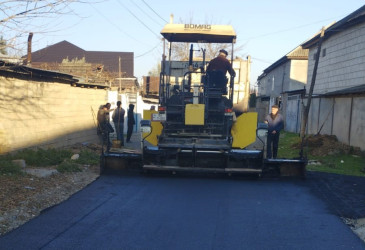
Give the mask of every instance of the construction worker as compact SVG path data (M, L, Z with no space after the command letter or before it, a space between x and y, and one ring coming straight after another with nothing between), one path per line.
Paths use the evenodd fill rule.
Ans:
M277 158L278 146L280 134L280 132L284 127L284 121L282 115L278 113L279 109L278 105L273 105L271 108L271 113L266 116L265 121L268 125L267 146L267 157L268 159L273 157L274 159Z
M112 117L114 124L117 136L117 140L120 141L120 145L123 146L124 146L124 119L125 111L121 106L121 101L117 101L117 107L113 113Z
M110 109L111 105L110 103L106 103L106 104L101 107L103 108L100 108L97 115L98 127L98 134L101 134L102 138L103 145L107 145L107 150L109 150L112 144L110 141L110 138L109 133L114 132L114 131L111 125L110 124L110 119L109 112L113 110Z
M127 122L128 127L127 130L127 135L126 142L130 143L130 139L133 131L133 127L135 123L134 112L133 113L134 106L133 104L129 104L129 108L127 114L128 121Z
M227 60L228 53L226 50L222 49L219 51L219 55L215 58L211 60L207 68L207 71L221 71L224 75L224 77L227 73L227 71L229 72L231 76L235 76L235 72L232 67L231 63Z

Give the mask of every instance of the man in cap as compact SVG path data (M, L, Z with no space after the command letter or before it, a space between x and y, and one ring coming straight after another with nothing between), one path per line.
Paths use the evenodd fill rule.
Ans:
M267 157L268 159L273 157L274 159L277 158L278 146L280 134L280 132L284 127L284 121L282 115L278 113L279 109L278 105L273 105L271 108L271 113L266 116L265 121L268 125L267 146Z
M222 49L219 51L219 55L215 58L211 60L207 68L207 71L221 71L225 75L227 74L227 70L229 72L231 76L235 76L235 72L233 69L231 64L226 57L228 56L228 52L226 50Z

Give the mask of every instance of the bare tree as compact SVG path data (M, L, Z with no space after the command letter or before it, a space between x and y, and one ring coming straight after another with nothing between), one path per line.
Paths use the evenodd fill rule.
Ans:
M148 73L149 76L159 76L161 71L161 64L159 61Z
M9 50L13 52L13 54L18 54L19 50L26 46L26 42L20 43L21 38L27 37L29 32L38 33L52 32L52 27L46 19L55 19L63 15L76 15L76 14L71 7L71 4L77 3L82 3L82 1L72 0L26 0L22 1L12 0L5 0L0 2L0 31L4 36L6 43L1 49L6 49L10 54ZM91 2L83 2L87 4ZM35 22L39 20L42 22Z
M195 43L193 44L194 48L194 51L200 51L203 49L207 50L206 51L206 55L205 53L206 60L210 60L217 56L219 52L219 50L223 49L227 50L230 55L232 53L230 44L225 44L207 43L205 44ZM173 43L172 48L172 60L177 60L186 61L189 59L190 45L191 44L185 43ZM245 46L239 46L234 48L234 52L236 56L243 48Z
M1 36L0 39L0 52L1 54L6 55L7 53L6 46L6 42L3 38L3 36Z

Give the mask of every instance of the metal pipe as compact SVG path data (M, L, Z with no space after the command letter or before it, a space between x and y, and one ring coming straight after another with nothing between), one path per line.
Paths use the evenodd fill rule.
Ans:
M28 41L27 46L28 44L27 56L27 60L26 64L29 65L31 64L32 60L32 41L33 33L29 33L28 37Z

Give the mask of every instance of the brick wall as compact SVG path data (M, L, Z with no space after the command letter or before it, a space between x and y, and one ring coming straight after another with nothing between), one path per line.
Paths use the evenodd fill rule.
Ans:
M0 77L0 153L4 153L30 147L59 147L71 145L76 143L93 142L98 142L98 138L96 134L96 114L100 105L107 103L107 94L106 90L100 89L73 87L68 84L53 82L43 82L23 80L11 78Z

